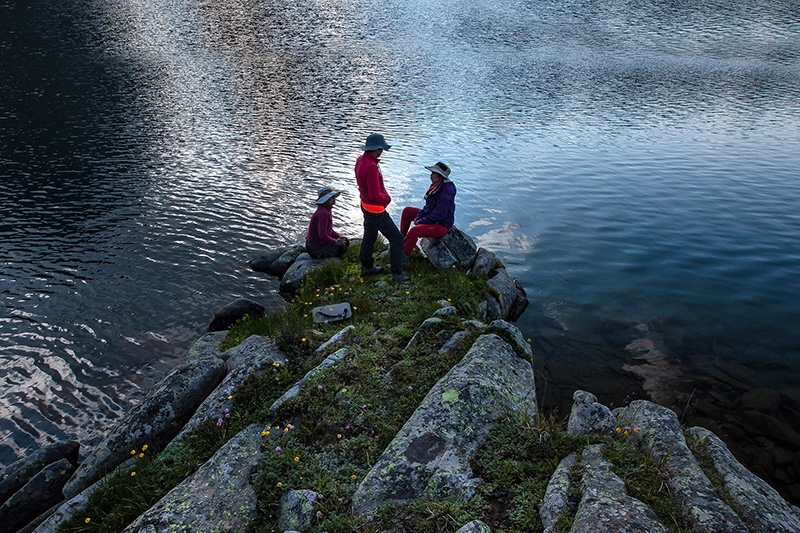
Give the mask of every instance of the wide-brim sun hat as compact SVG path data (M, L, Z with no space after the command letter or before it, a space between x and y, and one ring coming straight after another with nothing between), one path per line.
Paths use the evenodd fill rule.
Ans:
M321 205L328 201L331 197L332 198L336 197L342 193L342 191L333 188L333 186L329 185L323 187L318 190L318 199L316 200L316 204Z
M449 167L445 164L441 162L437 162L435 165L429 166L425 166L426 169L432 172L434 172L448 179L451 172Z
M380 149L389 150L391 146L387 144L383 135L374 133L368 136L365 144L362 149L365 151L372 151Z

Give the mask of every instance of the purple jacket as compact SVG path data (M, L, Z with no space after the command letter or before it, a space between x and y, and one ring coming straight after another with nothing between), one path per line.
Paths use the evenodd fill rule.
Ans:
M457 190L455 184L450 181L444 181L433 194L428 194L426 198L425 205L420 211L415 220L416 224L438 224L449 229L453 226L454 222L455 203L454 200Z

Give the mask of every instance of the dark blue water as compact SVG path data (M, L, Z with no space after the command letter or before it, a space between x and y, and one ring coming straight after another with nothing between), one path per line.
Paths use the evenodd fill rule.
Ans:
M83 0L0 2L0 376L0 464L7 464L34 445L69 436L91 442L201 335L217 308L240 296L278 306L277 281L249 271L247 262L268 247L300 241L319 186L331 182L347 190L337 204L336 224L353 237L361 231L351 167L367 134L382 131L393 146L382 162L397 217L402 205L420 203L428 182L424 165L446 161L459 188L456 223L502 259L527 290L531 305L518 324L536 347L543 404L563 411L574 388L586 387L611 404L631 394L649 395L713 426L750 465L765 448L770 466L761 473L787 493L798 484L792 443L748 426L749 394L779 394L770 416L791 426L800 421L800 239L800 6L795 2L484 1L288 2L273 0Z

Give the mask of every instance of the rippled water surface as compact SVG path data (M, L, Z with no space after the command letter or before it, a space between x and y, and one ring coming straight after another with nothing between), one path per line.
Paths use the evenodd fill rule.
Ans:
M109 426L149 382L163 375L206 328L216 309L241 295L277 307L277 281L249 271L247 262L268 247L300 241L319 186L331 182L348 190L337 205L336 224L355 237L361 226L351 168L367 133L383 132L393 147L382 160L394 207L420 202L428 180L423 166L439 160L449 163L459 190L455 223L500 256L528 292L530 307L518 324L542 351L536 362L544 405L563 409L575 387L586 387L611 404L633 391L678 402L704 390L716 408L729 412L747 390L779 391L785 406L800 412L800 305L800 6L795 2L715 2L408 0L373 3L351 0L64 0L0 1L0 340L0 464L7 464L34 445L70 436L89 441ZM772 436L746 435L732 423L714 428L732 442L762 438L777 451L797 448ZM797 486L791 467L778 474ZM709 408L696 414L713 421L716 410Z

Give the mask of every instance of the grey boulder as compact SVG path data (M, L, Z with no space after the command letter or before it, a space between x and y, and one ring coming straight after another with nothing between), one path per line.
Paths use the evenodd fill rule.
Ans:
M417 409L395 437L359 486L353 497L353 510L363 514L373 512L385 502L400 504L419 498L431 500L470 497L479 481L473 477L469 462L502 413L510 411L537 413L533 372L530 363L519 358L509 344L495 334L480 336L462 360L447 373L430 391Z
M160 533L184 531L213 533L218 532L236 532L245 531L249 523L255 519L257 498L253 487L249 481L252 470L260 455L261 425L253 424L244 429L225 444L191 476L174 488L146 512L125 529L124 533Z

